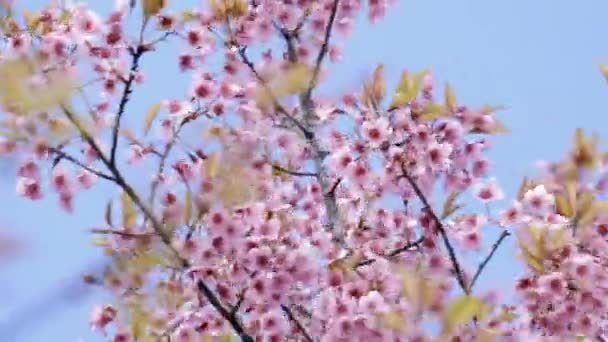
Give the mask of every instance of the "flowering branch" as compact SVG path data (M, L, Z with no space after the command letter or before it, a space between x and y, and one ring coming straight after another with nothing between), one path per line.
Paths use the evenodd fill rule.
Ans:
M253 342L254 340L251 336L246 333L242 325L236 317L236 315L232 314L222 305L217 297L213 292L202 280L197 280L197 286L200 292L202 292L211 304L222 316L225 319L230 323L232 327L239 336L243 342Z
M496 242L492 246L490 253L486 257L480 264L476 272L473 277L471 282L469 286L469 291L471 291L482 272L493 256L498 248L505 238L512 234L508 230L503 230Z
M289 308L289 307L285 305L281 305L282 310L286 315L289 319L291 321L295 324L302 334L304 338L307 342L313 342L314 340L299 321L293 314Z
M448 253L454 269L455 275L460 286L466 294L470 293L469 287L466 284L459 261L456 256L454 248L449 240L447 233L440 219L432 209L426 197L416 182L403 167L403 177L405 177L412 188L423 205L424 210L429 214L441 236Z
M419 246L424 240L424 236L421 236L416 240L405 245L392 251L387 254L386 253L386 257L394 257L404 252L411 250L411 249ZM356 268L372 264L377 260L375 259L366 259L356 264L355 268Z

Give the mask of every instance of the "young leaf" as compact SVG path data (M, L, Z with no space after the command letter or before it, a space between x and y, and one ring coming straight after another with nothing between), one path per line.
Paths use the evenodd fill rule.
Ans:
M418 88L414 80L408 72L404 71L401 75L396 91L394 95L391 103L389 107L394 108L400 107L405 105L412 101L416 96L418 92Z
M455 201L460 194L459 192L453 192L449 194L444 203L442 212L441 217L443 219L447 218L455 212L463 207L463 205L455 203Z
M457 326L466 323L470 321L481 312L483 304L479 299L469 295L464 295L455 299L449 304L444 312L443 317L444 331L450 331Z
M604 64L599 64L598 67L604 78L608 81L608 65Z
M192 216L192 194L189 190L185 192L184 205L184 222L185 224L189 224L191 220Z
M559 214L565 217L572 217L574 213L572 208L570 205L568 200L563 196L559 194L556 194L555 197L556 206L558 214Z
M406 320L400 312L394 311L383 313L376 315L378 322L380 326L387 329L398 330L405 328Z
M148 18L157 14L166 6L166 0L142 0L143 11L145 19L146 18Z
M437 118L444 117L449 113L445 110L445 108L438 104L434 103L429 103L424 109L421 114L418 118L422 121L430 121Z
M148 133L153 121L157 116L161 108L161 103L159 102L155 102L148 110L144 118L143 129L144 137Z
M445 106L449 111L453 111L455 109L456 105L456 100L454 92L452 88L448 82L445 87Z
M217 151L213 151L209 157L205 162L205 173L206 177L210 178L214 178L218 173L220 167L220 163Z
M130 197L124 192L121 196L122 211L123 217L123 223L122 223L125 228L134 227L136 220L136 213L132 202Z

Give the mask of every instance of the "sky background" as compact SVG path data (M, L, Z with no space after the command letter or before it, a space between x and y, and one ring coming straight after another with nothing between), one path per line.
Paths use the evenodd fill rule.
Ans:
M400 0L383 21L373 27L361 21L345 46L343 63L331 65L331 75L324 86L331 94L358 86L362 75L372 70L377 63L384 63L390 85L396 83L400 71L405 68L416 71L431 68L439 84L448 80L455 89L459 103L472 105L498 104L509 107L498 116L511 129L511 133L497 137L490 155L493 161L493 172L509 196L514 194L523 176L533 174L535 161L559 159L568 147L575 127L599 133L602 138L608 138L608 86L597 69L597 63L608 62L607 22L608 2L600 0L575 1L555 0L484 1L480 0ZM93 291L85 295L81 286L69 287L82 271L101 263L99 251L93 248L87 230L103 222L103 207L112 192L106 187L78 196L75 214L67 215L59 210L53 197L49 195L43 202L30 202L15 196L11 166L0 160L0 228L23 240L25 246L20 257L0 264L0 341L75 341L79 338L89 341L104 340L88 331L88 316L91 305L105 300L103 292ZM177 48L167 43L158 53L146 55L142 66L149 82L136 90L128 112L128 121L137 122L154 99L180 97L190 84L186 79L177 77L175 60L166 58ZM519 270L511 238L499 251L480 281L480 287L496 284L504 286ZM111 0L90 0L94 8L107 9ZM46 0L27 0L28 6L38 6ZM199 3L195 1L179 1L180 6ZM8 336L14 330L18 335Z

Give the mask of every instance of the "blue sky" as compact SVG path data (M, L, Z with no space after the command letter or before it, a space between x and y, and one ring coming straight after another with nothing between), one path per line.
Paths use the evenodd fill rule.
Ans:
M361 23L347 43L343 63L331 66L331 76L325 86L330 93L355 86L365 72L370 72L376 63L383 62L390 81L394 84L401 69L420 70L430 67L440 84L447 80L453 85L460 102L473 105L492 104L506 105L510 108L498 115L512 131L496 139L491 155L495 174L508 194L513 194L523 176L532 173L535 160L559 158L568 146L575 126L598 132L604 138L608 137L608 87L595 66L608 60L608 28L605 17L608 12L608 3L600 0L579 2L562 0L506 1L460 0L400 0L381 23L373 26ZM0 226L26 242L26 249L21 258L0 265L0 341L14 326L7 327L3 322L14 323L14 314L24 307L33 308L15 341L74 341L81 336L86 341L100 341L99 337L88 332L87 321L91 304L104 300L103 294L95 291L79 300L74 300L79 288L68 290L64 301L45 302L59 296L54 292L73 280L77 273L99 262L99 252L92 247L86 230L103 221L103 207L108 197L107 186L79 196L75 215L62 214L51 195L43 201L34 203L18 198L14 193L14 184L3 164L0 196ZM144 60L144 72L148 72L149 82L135 93L128 114L136 123L153 99L179 96L189 85L180 78L172 78L176 69L173 61L166 58L172 46L166 45L161 52ZM512 241L500 250L480 282L480 288L512 279L517 270ZM107 8L109 0L90 1L93 6ZM33 7L47 1L43 0L29 1ZM184 5L198 1L183 1ZM166 79L173 81L167 87Z

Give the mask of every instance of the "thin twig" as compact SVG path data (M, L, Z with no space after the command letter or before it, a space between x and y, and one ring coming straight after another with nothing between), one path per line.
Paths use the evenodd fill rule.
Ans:
M139 66L140 59L147 50L140 44L132 54L132 61L129 76L125 82L125 86L121 97L112 132L112 139L110 159L110 164L115 165L116 154L118 142L118 138L121 124L121 120L124 113L131 94L133 90L132 86L136 76Z
M480 264L476 272L473 277L471 282L469 286L469 291L471 291L484 269L491 259L500 245L506 237L507 237L511 234L508 230L503 230L499 237L494 244L493 244L489 254L486 257Z
M295 176L312 177L316 177L318 173L308 172L302 172L289 170L275 164L272 165L272 166L274 170L287 174Z
M394 257L402 253L410 250L415 247L418 247L424 240L424 236L421 236L416 240L405 245L390 252L386 254L386 257ZM376 262L376 259L366 259L356 264L355 267L356 268L372 264L372 263Z
M462 290L467 294L469 294L469 289L464 278L461 266L456 256L455 250L448 238L447 233L440 219L433 210L424 194L416 182L403 167L404 176L410 185L423 205L424 210L429 214L441 236L448 253L450 259L458 282Z
M309 342L314 342L314 341L310 335L306 330L301 323L293 314L289 308L285 305L281 304L281 308L282 310L286 315L289 319L291 321L295 324L302 334L305 340Z
M306 93L306 97L310 99L312 92L316 86L322 65L324 59L328 52L329 48L329 43L334 23L337 15L339 2L341 0L334 0L331 10L328 24L327 24L322 45L318 55L317 56L313 73L310 84Z
M134 233L117 230L109 229L91 229L90 231L93 233L97 234L101 234L118 235L125 238L146 238L152 236L152 233Z
M110 175L94 169L84 164L83 162L59 149L52 147L48 147L49 152L53 153L57 155L57 157L53 164L59 163L60 161L64 159L69 161L83 169L101 178L114 182L115 178Z

